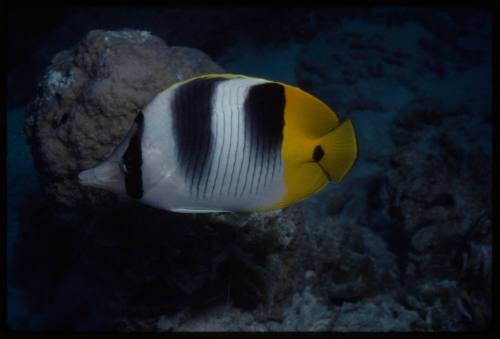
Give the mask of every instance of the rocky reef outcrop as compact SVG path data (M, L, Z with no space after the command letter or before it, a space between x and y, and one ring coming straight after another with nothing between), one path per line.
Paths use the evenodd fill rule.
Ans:
M73 206L85 199L89 201L108 200L113 196L100 190L82 189L77 181L77 175L80 170L91 167L108 156L126 134L139 110L161 91L176 82L205 73L220 73L224 70L212 61L207 55L196 49L185 47L167 46L163 40L147 31L124 30L118 31L95 30L90 32L74 48L57 53L39 83L37 93L27 109L25 132L32 149L33 159L40 176L43 188L50 198L66 206Z

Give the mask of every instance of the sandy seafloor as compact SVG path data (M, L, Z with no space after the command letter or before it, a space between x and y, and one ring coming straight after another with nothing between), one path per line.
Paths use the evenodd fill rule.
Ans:
M251 39L241 41L228 48L214 60L229 73L239 73L276 80L298 85L299 64L305 61L314 64L315 58L320 59L324 56L339 53L348 59L351 52L342 50L353 38L353 43L365 35L369 37L378 34L383 37L381 44L390 50L397 44L411 60L405 68L405 57L401 60L403 67L385 63L386 75L355 79L352 84L340 84L345 87L339 90L335 89L335 76L330 76L331 82L312 80L311 92L327 102L336 110L342 119L350 116L357 131L359 146L359 158L354 168L341 184L332 183L324 190L302 203L306 218L306 225L317 233L326 232L325 228L334 223L359 223L361 213L366 210L362 198L367 194L371 178L378 178L386 173L386 168L378 159L390 157L400 149L391 134L395 122L405 107L419 105L418 96L422 94L439 102L443 110L464 112L446 116L444 124L430 125L419 130L419 138L411 145L424 153L442 155L429 140L444 129L455 145L463 150L481 149L491 158L491 51L490 47L491 23L487 20L474 34L482 35L481 39L462 39L459 43L463 48L480 51L481 61L469 66L467 60L456 61L455 49L444 46L440 56L421 49L416 41L422 38L433 38L434 33L420 23L413 21L396 29L391 29L359 18L346 21L330 30L319 30L311 40L288 42L278 46L260 45ZM22 106L9 109L7 116L8 149L7 160L7 249L9 266L12 261L13 250L18 232L18 206L23 198L39 190L36 172L32 164L30 151L22 132L24 119ZM29 310L24 303L21 290L8 284L8 322L14 329L45 329L47 323L58 324L43 309L38 311ZM434 61L439 57L445 70L440 76L424 73L418 69L424 60ZM334 201L345 191L350 186L350 199L339 213L332 215L329 211ZM370 63L370 52L353 62L338 67L354 72ZM372 327L367 320L363 329L363 323L346 326L347 330L377 330L391 329L391 327ZM309 310L321 312L321 316L341 312L339 305L329 306L329 312L321 305ZM406 77L407 87L394 80L394 74L399 72ZM317 63L320 74L326 65L333 68L337 67L336 63L321 61ZM92 325L85 325L86 318L72 329L97 329ZM338 36L344 36L349 42L336 46L331 44ZM363 100L378 103L372 106L356 107L356 103ZM464 71L457 70L455 63L465 64ZM338 93L339 97L321 97L332 93ZM317 87L325 83L334 89ZM289 327L293 330L302 329L295 324ZM303 330L312 329L305 322ZM336 71L323 70L327 75ZM445 44L443 40L437 39L438 43ZM276 326L279 331L287 328ZM392 231L386 228L385 233ZM45 293L42 288L39 293Z

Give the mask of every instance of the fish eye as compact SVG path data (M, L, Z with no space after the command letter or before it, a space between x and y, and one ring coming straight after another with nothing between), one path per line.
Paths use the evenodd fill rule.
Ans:
M317 145L314 150L313 153L313 159L315 162L319 162L323 157L324 156L324 152L323 148L319 145Z
M128 174L128 171L126 166L124 162L120 162L120 165L119 165L122 172L126 174Z

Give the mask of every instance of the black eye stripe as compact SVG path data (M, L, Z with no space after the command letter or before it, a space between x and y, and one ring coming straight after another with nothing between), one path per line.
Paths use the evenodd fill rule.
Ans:
M324 155L324 151L320 145L317 145L314 150L313 155L313 159L315 162L319 162L323 157Z

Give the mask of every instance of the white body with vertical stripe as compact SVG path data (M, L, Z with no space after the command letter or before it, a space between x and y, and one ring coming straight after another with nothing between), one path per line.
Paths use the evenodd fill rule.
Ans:
M245 122L244 101L251 86L267 81L259 79L236 78L223 81L217 84L212 99L211 127L213 144L208 158L205 172L196 186L191 183L190 178L186 176L177 160L177 147L174 135L171 103L178 87L171 88L159 94L144 110L144 128L142 144L143 159L142 174L144 190L143 202L164 209L180 212L237 211L252 211L269 206L283 197L285 190L281 152L277 153L274 159L259 160L258 156L250 152L250 140L245 135Z

